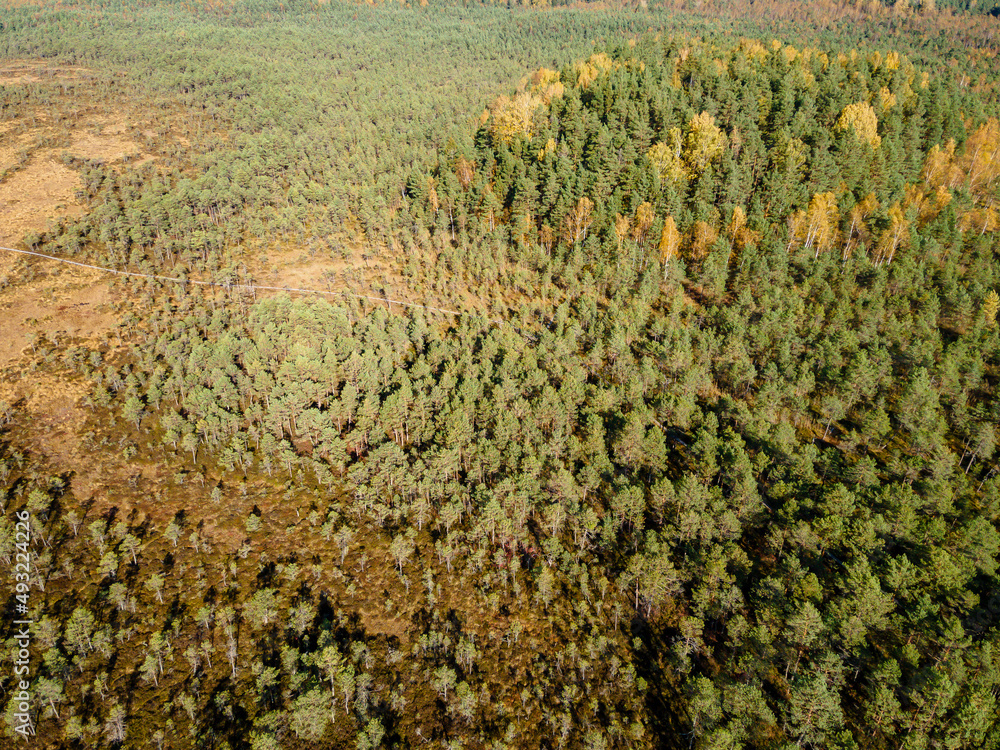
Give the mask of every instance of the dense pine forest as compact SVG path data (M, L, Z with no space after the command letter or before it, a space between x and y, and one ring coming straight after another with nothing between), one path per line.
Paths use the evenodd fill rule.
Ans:
M5 748L629 748L910 750L1000 748L1000 328L1000 18L975 2L443 3L16 1L0 13L0 244L46 257L0 252L0 563L5 563L0 684Z

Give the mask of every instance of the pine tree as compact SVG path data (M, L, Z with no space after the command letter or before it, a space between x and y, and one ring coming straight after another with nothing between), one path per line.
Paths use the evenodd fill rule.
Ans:
M990 290L985 297L982 306L982 313L984 322L988 328L992 328L996 326L996 319L998 311L1000 311L1000 297L995 290Z

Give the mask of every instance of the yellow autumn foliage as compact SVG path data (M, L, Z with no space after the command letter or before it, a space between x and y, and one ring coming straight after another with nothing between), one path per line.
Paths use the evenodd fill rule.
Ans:
M579 199L576 206L568 212L564 220L565 237L567 241L574 244L586 239L586 234L593 220L593 212L594 206L593 201L584 196Z
M881 87L879 94L879 103L883 112L897 105L897 98L895 94L890 91L888 87Z
M648 155L650 160L662 179L675 187L679 185L685 176L685 171L682 156L682 138L681 131L677 128L672 128L668 134L667 140L653 145L649 150Z
M621 254L622 248L622 244L628 235L631 223L629 217L620 214L616 214L614 225L617 242L617 249L619 254Z
M990 290L984 299L982 306L982 312L986 325L991 328L996 326L996 320L998 311L1000 311L1000 297L995 290Z
M540 97L545 105L549 105L553 100L561 98L564 94L565 88L560 79L560 75L558 71L551 70L543 67L538 70L532 75L530 92L534 95Z
M687 136L685 140L685 161L691 174L700 174L714 160L720 156L727 143L726 135L715 123L715 117L705 112L694 116L689 124Z
M494 137L508 144L519 137L530 138L533 133L533 117L535 112L543 103L541 98L527 92L523 92L511 97L500 95L490 109L490 118L489 123L490 131Z
M759 241L759 233L752 230L747 227L747 219L746 214L743 208L738 206L734 210L730 221L726 228L726 231L730 238L734 247L741 249L745 248L749 244Z
M808 250L815 250L816 258L821 251L825 251L837 240L839 213L835 194L831 192L822 192L813 196L807 209L795 212L789 219L790 239L789 247L800 243Z
M940 186L938 186L935 191L935 199L937 212L939 212L951 203L953 195L948 190Z
M962 166L967 175L972 190L980 190L1000 178L1000 123L997 118L991 117L970 136L965 145L965 155Z
M952 188L959 184L964 178L962 171L955 162L955 156L956 142L951 139L942 147L936 143L928 152L921 175L922 179L931 187L941 187Z
M475 174L475 162L466 158L461 156L456 160L455 167L455 174L462 188L467 190L471 184Z
M531 77L531 81L533 88L543 87L560 80L560 75L558 71L552 70L542 67L537 70Z
M897 251L908 244L910 239L910 224L900 203L896 202L891 205L888 211L890 223L880 237L875 250L874 261L878 265L891 263Z
M705 111L691 119L682 144L680 129L672 128L668 133L667 140L653 145L648 152L648 156L662 179L676 186L686 177L692 177L698 175L714 160L720 155L727 144L727 136L715 123L714 117Z
M921 175L928 187L945 187L951 189L967 181L969 187L975 195L985 197L989 195L991 187L1000 177L1000 122L995 118L990 118L968 137L963 154L956 154L956 144L952 139L943 147L936 145L929 150Z
M712 225L704 221L696 221L691 230L691 238L689 250L689 257L694 260L700 260L706 256L710 247L718 238L718 232Z
M959 227L963 232L983 235L988 232L994 232L1000 229L1000 214L996 209L991 206L987 206L969 211L961 216L959 223Z
M847 237L842 254L843 260L847 260L853 253L854 249L861 240L867 242L870 235L865 223L878 207L879 203L874 193L869 193L865 198L855 204L849 211L850 224Z
M911 212L916 218L918 225L922 227L935 218L952 200L951 193L942 186L938 186L932 191L928 192L925 185L917 184L912 184L905 187L902 205L904 212L910 214L912 209L916 210Z
M745 39L741 39L738 49L747 59L756 62L764 62L768 57L768 52L762 44L757 40Z
M873 148L878 148L881 142L878 132L878 120L874 109L866 102L859 102L846 105L836 126L836 130L843 131L852 130L859 141L870 144Z
M575 67L578 77L577 83L580 88L586 89L600 76L610 71L617 64L605 53L596 53L585 61L577 63Z
M553 138L549 138L544 147L541 148L538 153L538 161L543 161L547 156L556 152L557 144Z
M661 263L665 265L677 254L681 241L681 235L672 216L668 215L664 221L658 248L660 256Z
M645 241L646 235L653 222L654 214L651 203L647 202L643 202L637 207L632 235L633 240L640 245Z

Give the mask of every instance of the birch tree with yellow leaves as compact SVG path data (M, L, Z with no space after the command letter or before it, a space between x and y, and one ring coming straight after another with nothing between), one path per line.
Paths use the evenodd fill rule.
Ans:
M805 245L806 250L815 247L814 259L818 259L820 251L828 249L835 240L836 236L839 214L835 195L831 192L825 192L814 195L810 203L807 214Z
M866 102L858 102L847 105L844 109L836 125L837 131L852 131L858 140L869 145L874 149L879 147L881 139L878 133L878 120L875 112L871 105Z
M704 171L710 163L719 157L727 144L727 138L725 134L715 123L715 117L705 112L694 116L690 122L685 140L684 156L689 175L694 176Z
M521 92L512 97L503 95L496 99L490 110L489 128L492 135L504 143L509 144L519 137L530 138L534 131L533 117L535 112L543 103L542 98L527 92Z
M668 131L667 140L653 145L648 152L648 157L662 180L676 188L682 183L686 175L682 153L682 134L679 128L673 128Z
M849 211L850 224L842 254L842 260L846 261L851 256L858 241L864 241L868 235L868 231L865 222L878 207L878 202L873 192L869 193L865 198L857 202Z
M673 217L668 215L664 220L658 247L660 260L664 273L664 279L666 279L669 263L677 254L681 240L681 235L677 228L676 223Z
M898 249L909 242L910 224L899 202L894 202L888 212L890 222L889 226L881 235L876 249L874 261L877 266L891 263Z
M570 243L574 244L583 240L586 238L586 234L593 220L593 212L594 202L585 196L579 199L575 207L566 216L565 224L567 239Z

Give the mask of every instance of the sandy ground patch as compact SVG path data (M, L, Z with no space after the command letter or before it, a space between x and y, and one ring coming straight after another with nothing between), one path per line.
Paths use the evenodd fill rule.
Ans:
M90 383L75 372L51 373L27 365L35 355L30 347L35 336L42 333L50 341L68 341L93 346L110 338L117 325L107 276L96 271L56 265L42 259L29 259L8 253L0 253L0 399L18 407L15 419L23 428L19 431L33 463L52 474L70 472L72 493L81 500L106 496L142 470L125 462L117 451L95 452L86 439L92 414L87 402ZM8 277L16 283L7 285Z
M26 133L19 134L7 133L13 128L13 124L9 124L6 130L0 130L0 174L18 165L30 151L35 142L31 135Z
M75 195L80 183L79 174L52 159L32 159L29 164L0 182L0 245L12 246L27 233L45 230L56 217L81 215L85 208L77 201Z
M72 155L92 159L103 159L112 162L131 158L142 158L142 149L137 143L112 132L102 132L100 135L86 132L73 135L72 145L64 150Z
M256 283L263 285L306 289L329 292L345 291L354 284L364 291L376 295L380 294L369 290L396 287L396 280L392 265L377 257L366 257L364 245L351 244L341 250L344 255L335 256L328 250L321 249L311 252L302 248L268 248L262 251L262 257L266 257L266 264L256 269Z
M98 338L113 330L116 324L116 317L112 309L108 277L98 272L72 267L56 267L37 280L18 283L0 290L0 367L4 367L19 359L34 334L41 333L51 340L61 334L74 338L85 339ZM11 273L19 256L0 252L0 281L4 278L4 271ZM50 260L32 259L30 263L54 265Z
M47 465L60 472L71 471L75 473L72 485L78 497L85 500L97 486L98 472L93 456L88 456L80 444L79 435L83 432L88 415L84 402L86 390L82 383L69 381L49 374L37 373L23 373L21 378L13 383L8 382L0 383L0 398L10 404L21 403L17 419L31 424L27 447L39 457L43 457Z
M70 491L82 503L94 501L95 514L99 514L113 505L122 505L118 497L126 487L139 488L134 494L143 498L158 474L154 467L124 459L120 451L109 445L96 452L90 441L95 433L88 403L89 384L77 377L25 371L17 379L9 378L0 383L0 399L17 407L15 422L26 428L19 431L31 461L41 470L53 474L70 474ZM131 511L131 504L126 504L125 509Z
M455 291L447 297L414 288L412 283L400 273L399 267L382 257L366 257L365 249L360 243L348 244L347 257L333 257L323 251L312 253L299 249L292 250L271 248L261 252L267 264L256 269L255 283L259 285L322 292L327 300L337 301L341 292L351 297L360 294L365 305L385 306L391 313L415 307L429 306L430 314L437 314L444 310L484 311L488 309L488 298L477 296L467 289ZM279 290L258 290L257 297L267 297L286 293ZM402 249L396 249L396 258Z
M315 261L283 263L277 267L273 265L258 278L258 283L270 286L310 289L324 291L335 291L344 285L336 284L331 286L331 282L351 265L342 261L324 260L313 260Z
M9 86L57 80L74 80L82 78L92 73L90 69L84 67L64 65L55 65L43 60L23 60L0 61L0 84Z
M6 130L0 133L0 174L10 170L7 176L0 184L0 245L13 246L29 232L38 232L48 229L54 220L82 215L86 208L76 200L76 193L82 184L78 174L61 162L63 154L89 159L102 159L112 163L126 161L136 164L153 158L143 152L139 145L124 135L129 129L126 120L103 118L91 122L89 128L72 131L70 145L64 148L39 148L44 139L56 133L52 127L34 127L22 133L12 132L18 121L4 122Z

